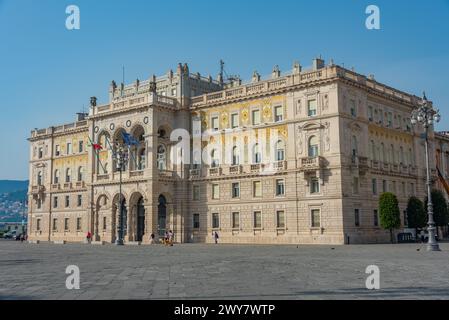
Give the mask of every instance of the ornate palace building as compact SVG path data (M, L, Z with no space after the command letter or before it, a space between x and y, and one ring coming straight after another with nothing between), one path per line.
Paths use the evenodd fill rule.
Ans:
M95 242L116 242L121 207L125 228L125 244L148 243L152 233L157 237L172 229L177 242L213 242L212 232L217 231L222 243L336 244L389 242L389 233L380 228L378 209L379 194L386 191L396 193L403 213L410 195L425 198L425 158L421 127L411 127L410 112L420 103L420 98L397 90L376 81L373 76L365 76L316 58L311 69L303 70L299 63L295 63L291 71L283 75L276 66L270 78L263 81L256 71L247 84L236 78L225 83L221 75L217 80L189 72L188 66L179 64L175 72L126 85L111 83L108 104L97 105L96 98L91 98L90 114L79 114L76 122L32 131L30 139L29 240L82 242L90 231ZM449 136L431 133L432 168L438 160L445 175L449 173ZM116 156L118 147L124 144L123 132L130 134L138 143L124 149L129 150L122 177L120 197L120 177ZM406 215L402 214L402 226L407 226ZM92 144L99 144L103 147L97 150Z

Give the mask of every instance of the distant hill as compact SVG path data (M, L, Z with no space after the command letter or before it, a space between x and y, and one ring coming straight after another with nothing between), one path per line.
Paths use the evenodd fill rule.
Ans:
M5 193L11 193L16 191L20 191L27 190L28 188L28 182L27 180L23 181L15 180L0 180L0 194Z

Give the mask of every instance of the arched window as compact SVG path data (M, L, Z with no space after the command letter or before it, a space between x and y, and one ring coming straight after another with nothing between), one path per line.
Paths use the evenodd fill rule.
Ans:
M390 162L392 163L396 163L395 154L394 147L395 146L391 145L390 156Z
M39 171L37 175L37 185L40 186L43 184L43 176L42 171Z
M54 184L58 184L59 182L60 177L60 173L59 170L55 170L54 175Z
M144 148L140 150L138 157L138 170L144 170L146 166L145 164L146 160L146 149Z
M309 138L308 149L308 156L312 158L315 157L319 156L319 141L317 137L315 136L313 136Z
M79 182L83 181L83 167L79 167L78 170L78 180Z
M375 144L373 140L371 140L371 149L370 147L371 153L371 160L375 160L373 161L377 160L376 157L376 148Z
M219 152L215 149L213 149L211 153L211 167L218 167L220 163L218 153Z
M166 150L165 146L161 144L161 145L158 146L157 153L157 165L159 170L166 170Z
M259 146L260 145L256 143L253 148L253 162L254 164L258 164L261 163L261 154Z
M232 150L232 165L239 165L239 151L237 146L234 146Z
M352 149L351 153L354 160L356 156L357 158L358 150L358 145L356 136L353 136L352 139Z
M384 143L381 143L380 157L380 161L382 162L386 162L386 158L385 149Z
M67 169L66 170L66 183L70 183L71 181L71 169L69 168Z
M275 154L275 160L278 161L284 161L285 159L285 146L284 141L280 140L276 143Z

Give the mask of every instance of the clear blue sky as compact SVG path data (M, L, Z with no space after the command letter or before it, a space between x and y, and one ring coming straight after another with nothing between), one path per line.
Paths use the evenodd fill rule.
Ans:
M428 95L441 110L443 118L438 130L449 129L449 0L416 1L400 0L346 0L308 1L290 0L227 1L195 0L147 1L141 0L117 1L95 0L0 0L0 137L0 179L26 179L28 175L28 138L30 130L73 121L75 113L88 106L89 96L97 96L100 104L106 102L108 86L112 78L120 83L122 76L122 65L126 65L126 82L148 78L152 74L163 74L180 62L188 62L192 71L215 76L219 70L218 60L224 59L228 73L235 73L248 80L255 69L265 76L277 64L284 70L290 69L293 61L298 60L305 66L309 66L313 58L321 54L327 60L333 58L336 63L351 67L364 74L374 74L377 80L399 89L419 95L425 89ZM381 31L370 31L365 28L365 8L370 4L379 5L381 12ZM65 28L66 5L77 4L81 12L81 30L69 31Z

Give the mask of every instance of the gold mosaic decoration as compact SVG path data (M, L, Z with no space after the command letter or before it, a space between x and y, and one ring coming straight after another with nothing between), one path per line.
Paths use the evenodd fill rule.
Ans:
M248 109L243 109L241 113L242 117L242 121L243 123L247 123L249 119L249 113Z
M223 112L221 115L221 123L223 127L227 127L228 123L228 116L227 112Z
M271 105L265 105L263 108L263 116L265 120L270 120L272 115L271 109Z

